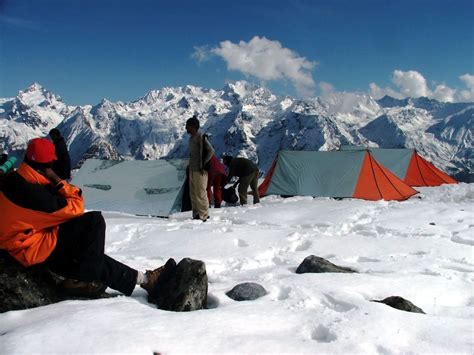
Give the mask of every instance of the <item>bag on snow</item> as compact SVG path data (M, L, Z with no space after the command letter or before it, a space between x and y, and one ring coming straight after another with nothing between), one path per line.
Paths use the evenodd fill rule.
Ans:
M230 186L232 187L222 189L222 197L225 202L230 204L234 204L238 202L239 198L238 197L234 186Z

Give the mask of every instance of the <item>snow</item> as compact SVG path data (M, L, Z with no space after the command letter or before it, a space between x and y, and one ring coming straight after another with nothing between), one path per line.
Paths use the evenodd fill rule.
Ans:
M120 296L108 299L84 301L67 301L43 307L0 314L0 349L2 354L49 354L53 353L112 354L240 353L433 354L472 354L474 350L473 332L474 304L473 284L474 278L474 184L461 184L419 189L420 194L404 202L375 202L303 197L283 198L272 196L263 198L260 205L211 209L211 219L205 222L190 220L190 213L176 213L167 220L104 212L107 224L106 254L141 270L158 267L171 256L178 260L187 257L203 260L206 264L209 281L208 309L185 313L162 311L147 302L145 291L137 287L131 297ZM295 270L305 257L312 254L325 258L338 265L357 269L358 274L296 274ZM224 294L240 282L258 282L267 289L268 295L254 301L235 302ZM408 313L369 301L395 295L407 298L427 314Z

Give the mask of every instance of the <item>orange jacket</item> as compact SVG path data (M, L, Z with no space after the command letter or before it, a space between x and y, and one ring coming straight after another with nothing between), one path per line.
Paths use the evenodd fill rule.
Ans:
M10 173L5 180L4 186L0 192L0 248L5 250L25 267L45 261L54 249L56 245L59 225L84 213L84 207L81 189L62 181L54 187L49 180L25 163L22 163L17 171Z

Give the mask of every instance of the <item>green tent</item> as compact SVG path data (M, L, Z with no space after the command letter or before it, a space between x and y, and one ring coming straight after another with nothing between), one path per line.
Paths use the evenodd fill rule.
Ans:
M181 211L182 198L186 176L187 159L164 160L143 160L119 161L88 159L72 179L72 184L80 187L83 191L86 209L113 211L142 215L166 217L175 212Z
M274 194L288 196L300 195L345 198L357 198L369 200L404 200L417 193L414 189L407 185L382 165L377 162L367 150L355 150L353 151L280 151L264 181L259 187L259 192L261 196Z

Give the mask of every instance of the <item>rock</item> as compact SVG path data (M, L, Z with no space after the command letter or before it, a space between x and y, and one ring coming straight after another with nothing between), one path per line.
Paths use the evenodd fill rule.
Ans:
M191 311L206 308L207 302L208 281L204 262L187 258L185 258L178 263L174 269L170 270L166 277L159 278L156 288L148 297L149 302L156 304L159 309L174 311Z
M311 255L304 259L302 263L297 267L296 273L300 274L305 273L353 273L358 272L350 268L338 266L320 257L315 256Z
M4 251L0 251L0 313L6 312L12 310L19 310L42 306L68 299L66 295L62 294L61 289L57 286L60 280L53 274L40 265L27 268L24 267L11 257Z
M59 302L66 300L86 300L91 298L72 296L65 294L60 284L65 279L60 276L50 271L41 264L25 268L20 264L5 251L0 250L0 313L15 310L27 309ZM106 298L113 297L109 294L105 292L94 298Z
M254 300L266 295L267 293L264 287L256 283L249 282L247 283L242 283L237 285L225 294L233 300L240 301Z
M372 302L376 302L383 303L393 308L409 312L420 313L425 314L425 312L420 308L414 305L414 304L407 300L399 296L392 296L386 298L382 300L372 300Z

